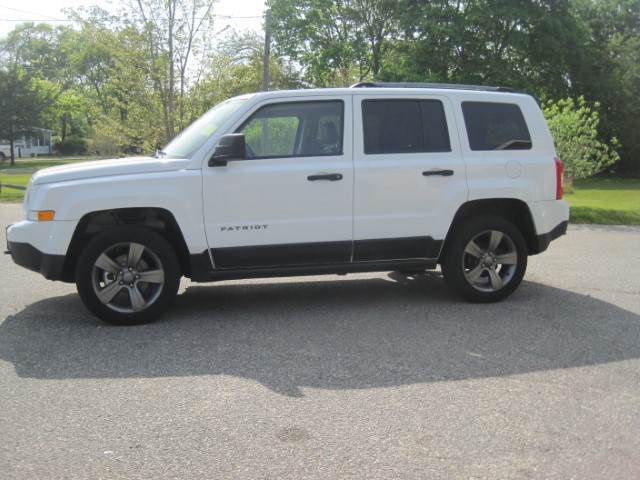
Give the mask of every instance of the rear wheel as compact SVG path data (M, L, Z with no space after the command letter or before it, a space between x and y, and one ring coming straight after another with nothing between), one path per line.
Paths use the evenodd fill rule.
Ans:
M483 216L459 226L453 233L452 238L447 246L441 266L445 281L451 289L469 301L486 303L500 301L514 292L523 279L527 264L527 247L521 232L509 222L499 217L491 216Z
M149 322L165 311L171 304L177 293L181 274L179 263L169 243L160 234L142 227L130 226L116 229L99 234L88 243L79 258L76 270L76 286L82 301L91 312L104 321L118 325L135 325Z

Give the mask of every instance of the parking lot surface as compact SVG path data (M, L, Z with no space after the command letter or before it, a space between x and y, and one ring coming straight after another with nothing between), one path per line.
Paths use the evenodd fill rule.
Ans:
M568 235L553 243L547 253L530 258L526 279L514 295L502 303L486 305L465 304L448 291L438 273L414 276L390 273L194 284L184 280L174 307L156 323L135 327L113 327L93 318L83 307L72 285L50 282L13 264L8 254L0 257L0 477L4 479L178 478L183 479L381 479L520 478L640 479L640 237L639 227L570 226ZM20 219L19 205L0 205L0 226Z

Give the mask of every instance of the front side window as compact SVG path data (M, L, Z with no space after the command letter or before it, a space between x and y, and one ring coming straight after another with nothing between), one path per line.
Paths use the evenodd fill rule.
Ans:
M451 152L447 123L442 102L435 100L412 100L408 99L386 100L366 100L362 102L364 141L364 154L416 153L423 152Z
M311 101L274 104L263 107L250 117L240 128L237 132L245 134L247 157L252 158L264 158L310 156L341 155L343 147L343 101Z
M462 102L462 108L471 150L478 151L505 150L528 150L532 148L531 137L523 115L518 105L514 104L482 102Z

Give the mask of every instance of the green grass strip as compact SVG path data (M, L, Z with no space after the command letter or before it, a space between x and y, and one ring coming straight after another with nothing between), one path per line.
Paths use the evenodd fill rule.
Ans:
M603 177L598 176L576 181L574 192L566 194L565 198L571 206L570 222L577 223L612 224L640 225L640 179Z

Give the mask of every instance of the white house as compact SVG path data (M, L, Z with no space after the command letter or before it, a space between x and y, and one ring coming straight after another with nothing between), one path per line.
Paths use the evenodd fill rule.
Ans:
M31 133L16 140L14 144L16 157L31 157L39 155L48 155L53 153L52 140L52 131L38 128L33 128ZM6 145L10 143L3 139L0 144Z

